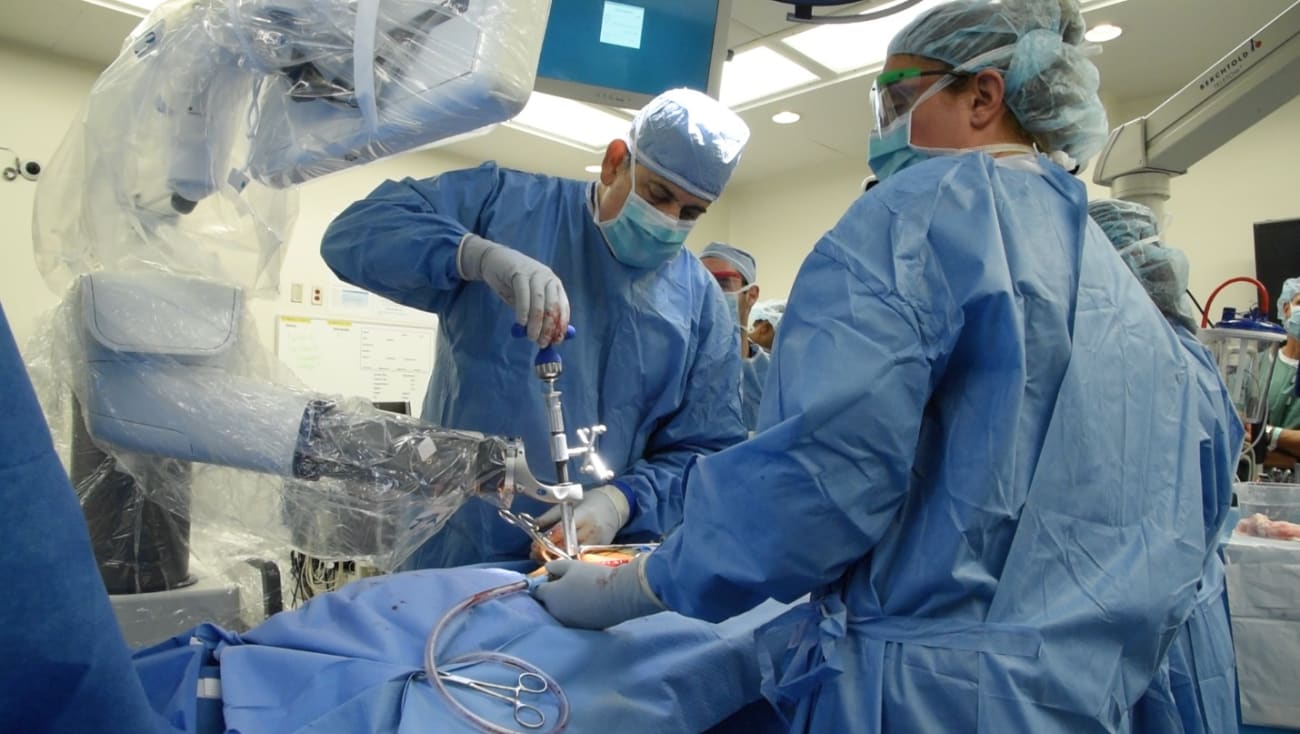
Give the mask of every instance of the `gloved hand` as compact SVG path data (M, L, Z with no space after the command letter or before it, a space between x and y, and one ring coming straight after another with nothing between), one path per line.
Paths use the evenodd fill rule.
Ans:
M626 497L616 486L604 485L585 491L583 498L573 510L579 545L605 545L611 543L628 519L631 511ZM538 527L544 530L550 528L550 539L562 548L565 541L561 523L562 511L561 505L555 505L537 518ZM535 544L534 555L540 558L540 549Z
M614 567L569 560L550 561L546 567L550 580L534 586L532 594L558 621L567 626L588 629L604 629L634 618L645 616L667 610L650 588L644 574L644 563L648 554L639 556L629 563Z
M457 265L462 279L483 281L509 305L515 309L516 322L526 327L528 338L542 348L562 341L570 319L570 307L564 287L557 275L547 266L520 252L470 233L463 238L457 253Z

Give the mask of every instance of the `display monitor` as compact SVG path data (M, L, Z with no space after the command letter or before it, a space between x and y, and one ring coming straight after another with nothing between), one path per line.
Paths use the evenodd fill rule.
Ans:
M586 102L636 109L660 93L670 88L689 87L718 97L732 0L552 0L535 86L537 91Z
M1280 297L1283 283L1288 278L1300 276L1300 219L1256 222L1254 226L1256 277L1268 290L1271 302L1275 304ZM1276 318L1280 311L1275 305L1269 317ZM1219 314L1210 314L1211 320L1217 319Z

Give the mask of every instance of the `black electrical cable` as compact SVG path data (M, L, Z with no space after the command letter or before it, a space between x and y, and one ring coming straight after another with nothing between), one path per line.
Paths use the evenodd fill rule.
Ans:
M1205 319L1208 323L1208 319L1204 309L1189 288L1186 293L1193 303L1204 320ZM1216 324L1210 323L1211 328Z

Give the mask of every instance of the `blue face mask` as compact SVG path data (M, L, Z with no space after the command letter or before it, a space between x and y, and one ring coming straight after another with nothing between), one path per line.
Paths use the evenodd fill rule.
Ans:
M1300 339L1300 309L1293 306L1291 315L1286 320L1284 325L1287 333L1294 338Z
M620 212L614 219L607 222L595 221L602 232L613 256L625 265L641 269L655 268L671 260L682 250L683 244L693 226L693 222L680 220L661 212L640 196L635 190L635 154L633 152L631 188Z
M877 129L870 132L868 164L878 180L882 182L895 173L906 168L934 157L936 155L912 146L910 140L910 130L911 112L909 111L882 135Z

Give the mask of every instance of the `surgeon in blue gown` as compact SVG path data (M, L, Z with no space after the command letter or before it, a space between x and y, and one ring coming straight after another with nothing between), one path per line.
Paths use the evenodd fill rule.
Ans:
M1207 531L1218 535L1228 515L1237 460L1245 433L1211 354L1196 338L1197 326L1186 291L1190 265L1182 251L1163 246L1155 213L1141 204L1115 200L1091 201L1088 214L1097 222L1165 317L1189 355L1201 396L1192 429L1200 433L1204 524ZM1235 658L1228 609L1222 554L1216 550L1208 557L1194 607L1169 652L1168 663L1134 713L1138 730L1152 734L1163 731L1201 734L1237 730ZM1205 542L1217 547L1216 537L1210 535Z
M757 633L765 652L765 695L784 709L796 732L1121 732L1132 728L1133 712L1194 605L1210 547L1203 511L1198 421L1201 394L1187 351L1087 213L1085 186L1068 172L1101 149L1108 132L1095 69L1081 48L1085 23L1074 0L961 0L930 8L897 34L874 90L878 125L870 140L871 166L882 183L860 197L805 259L778 334L756 437L687 467L685 519L658 550L616 570L558 561L534 594L565 624L598 628L664 608L706 619L723 619L768 597L811 600Z
M439 341L422 417L435 425L524 438L531 470L542 482L556 482L540 384L531 366L537 347L559 342L565 369L559 382L568 429L599 424L609 427L598 448L615 477L608 485L589 487L575 513L580 543L655 540L681 520L682 470L692 456L714 452L744 439L737 388L741 376L736 327L711 276L682 244L694 223L723 191L749 136L741 118L705 94L682 89L661 94L636 115L627 140L613 140L606 149L599 182L584 182L509 170L492 163L423 180L388 181L343 212L328 228L320 248L327 264L344 280L408 306L439 314ZM407 564L425 568L527 559L528 537L498 518L488 502L469 502ZM549 508L529 498L516 498L513 510L538 515ZM531 342L509 337L513 323L525 324ZM562 340L570 318L578 330L575 340ZM569 466L570 477L581 478L576 459ZM552 524L560 518L555 510L541 519Z

